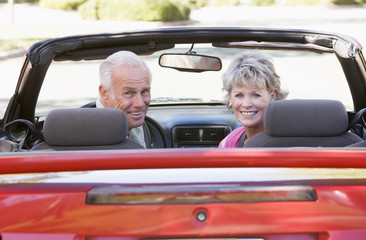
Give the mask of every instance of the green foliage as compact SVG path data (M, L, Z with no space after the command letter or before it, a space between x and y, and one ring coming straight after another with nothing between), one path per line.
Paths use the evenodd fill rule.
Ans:
M307 6L316 5L320 3L320 0L287 0L285 3L286 6Z
M39 41L48 39L49 38L33 37L35 38L29 37L12 37L8 38L0 38L0 51L4 51L16 49L26 49L30 47L34 43Z
M38 0L14 0L14 3L27 3L32 4L37 3L40 1ZM9 1L7 0L0 0L0 3L9 3Z
M211 0L210 6L235 6L239 5L239 0L213 0L212 2Z
M40 0L39 3L40 6L46 8L54 9L69 10L75 10L82 4L88 0Z
M189 18L190 8L186 5L177 0L153 0L155 1L147 0L111 0L107 1L99 0L89 0L78 8L79 13L85 18L92 19L109 20L124 21L122 20L139 21L168 21L185 20Z
M240 1L241 0L177 0L181 3L191 6L193 8L209 7L222 6L238 6Z
M207 6L207 0L187 0L187 3L185 3L195 8L199 8Z
M14 0L14 3L37 3L40 1L38 0ZM4 2L9 2L6 0L4 0Z
M365 4L366 2L366 0L331 0L331 2L337 5L346 5L361 4Z
M275 0L252 0L251 4L255 6L271 6L275 4Z
M276 0L252 0L251 3L256 6L272 6L276 5L285 6L308 6L320 4L321 0ZM355 0L357 1L359 0Z
M78 7L78 11L81 16L86 19L91 19L96 20L100 19L98 14L99 12L99 0L88 0L83 4Z

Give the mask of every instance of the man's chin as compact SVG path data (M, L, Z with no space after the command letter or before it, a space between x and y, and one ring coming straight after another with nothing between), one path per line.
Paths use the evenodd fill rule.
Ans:
M145 114L141 114L137 116L135 115L127 115L128 124L130 129L135 128L141 126L144 122L145 118Z
M136 128L141 126L142 125L144 121L137 121L139 122L134 121L134 122L131 123L130 121L128 125L129 125L129 130L133 129L131 128Z

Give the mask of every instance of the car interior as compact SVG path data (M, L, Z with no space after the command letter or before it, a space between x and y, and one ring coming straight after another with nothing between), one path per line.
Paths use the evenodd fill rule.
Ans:
M359 43L348 37L297 31L272 31L245 29L222 29L216 30L207 28L202 30L190 29L180 32L174 29L121 34L107 34L67 37L63 39L49 40L35 44L27 52L25 63L21 71L21 79L2 119L3 133L1 148L4 152L21 151L78 150L127 148L135 148L134 144L128 141L125 122L112 121L124 113L98 109L95 103L98 96L98 71L100 63L111 54L120 50L130 50L141 56L148 65L153 75L151 104L144 123L145 134L147 148L216 148L222 139L241 125L236 119L232 110L228 108L222 88L222 77L234 55L241 51L261 51L273 57L277 72L281 77L281 82L290 92L287 100L274 101L267 108L264 121L265 131L248 141L245 147L331 147L362 146L366 138L365 110L366 105L365 82L364 58ZM180 37L189 32L186 38Z
M143 148L142 146L131 139L127 138L128 130L127 120L123 112L120 109L90 108L58 109L50 111L50 112L45 120L43 128L43 141L33 146L29 151L76 150L92 150L115 149L136 149Z
M356 143L361 142L362 138L358 136L354 133L349 131L349 127L348 118L346 110L341 102L333 100L297 100L285 100L272 102L267 106L264 118L264 125L265 131L251 138L244 147L295 147L299 146L308 147L344 147Z

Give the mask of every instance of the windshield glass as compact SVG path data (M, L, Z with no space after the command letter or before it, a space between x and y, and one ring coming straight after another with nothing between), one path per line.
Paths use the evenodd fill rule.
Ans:
M150 68L152 73L151 98L151 105L166 103L197 103L224 102L225 94L222 89L222 77L234 56L241 51L253 51L248 50L229 48L216 48L206 44L196 44L193 50L198 54L219 57L222 62L222 70L213 72L183 72L159 66L158 59L162 53L186 53L192 45L186 44L177 46L173 49L164 50L147 56L142 56ZM332 99L341 100L348 110L353 110L352 98L342 69L335 55L328 53L319 54L310 52L276 50L260 50L272 56L277 72L281 78L283 87L289 91L288 99L302 98L307 99ZM62 62L53 62L48 71L39 98L36 110L36 116L44 116L52 109L58 108L79 107L94 101L98 98L99 75L99 66L102 61Z

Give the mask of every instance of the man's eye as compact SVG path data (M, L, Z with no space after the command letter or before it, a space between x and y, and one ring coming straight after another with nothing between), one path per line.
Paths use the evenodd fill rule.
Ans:
M234 96L238 98L244 96L241 94L237 94Z

